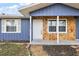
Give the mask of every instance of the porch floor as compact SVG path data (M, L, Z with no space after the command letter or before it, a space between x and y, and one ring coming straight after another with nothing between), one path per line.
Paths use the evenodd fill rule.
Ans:
M71 41L73 40L61 40L58 42L55 40L51 41L47 40L33 40L32 39L31 44L32 44L36 45L34 44L41 45L79 45L79 40L73 41L75 40Z

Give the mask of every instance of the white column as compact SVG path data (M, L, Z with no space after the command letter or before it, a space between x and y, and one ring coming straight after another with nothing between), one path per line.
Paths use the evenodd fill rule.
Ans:
M59 16L57 16L57 44L59 44Z
M32 16L30 16L30 43L31 45L32 35Z

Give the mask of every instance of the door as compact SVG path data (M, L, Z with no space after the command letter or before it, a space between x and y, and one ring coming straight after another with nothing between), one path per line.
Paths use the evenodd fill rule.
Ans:
M43 26L43 21L38 19L34 20L33 21L33 40L41 40L42 38Z

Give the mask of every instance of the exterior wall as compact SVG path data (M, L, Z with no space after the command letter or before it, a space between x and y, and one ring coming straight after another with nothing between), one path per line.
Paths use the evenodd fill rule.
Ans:
M29 25L29 19L24 18L22 19L21 20L21 33L1 33L1 19L0 22L0 40L4 41L2 40L7 41L11 41L9 40L14 41L18 41L22 40L25 41L29 41L29 36L30 38L29 33L29 27L30 23Z
M61 35L60 33L60 39L64 39L71 40L75 40L76 38L76 19L73 17L59 17L62 18L67 18L67 34L62 33Z
M76 29L76 22L74 17L70 16L62 16L59 18L63 19L63 18L67 19L67 33L63 33L59 35L60 39L63 40L75 40L76 38L76 31L75 33ZM43 39L46 40L56 40L57 38L57 34L55 33L48 33L48 19L56 19L55 15L54 17L52 16L48 16L46 17L33 17L33 19L42 19L43 21L43 32L42 36L43 34Z
M33 16L79 16L79 9L74 8L63 4L57 3L55 4L53 4L49 6L36 10L31 12L30 15Z
M56 19L56 17L51 17L47 18L49 17L45 17L45 19L43 21L43 39L46 40L57 40L57 34L55 33L50 33L49 35L48 30L48 19L52 19L51 18Z
M77 17L76 24L76 38L79 39L79 17Z

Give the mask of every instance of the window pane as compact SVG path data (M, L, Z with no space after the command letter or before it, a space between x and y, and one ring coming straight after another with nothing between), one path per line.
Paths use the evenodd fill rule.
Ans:
M56 26L57 24L56 20L49 20L48 24L50 25L48 26Z
M6 20L6 25L10 26L14 26L15 24L15 20Z
M16 32L16 26L7 26L6 29L7 32Z
M56 26L49 26L49 32L56 32Z
M66 32L66 27L64 26L59 26L59 32Z
M57 24L57 23L54 19L52 22L52 26L56 26Z
M50 21L48 21L49 26L52 26L52 22Z
M64 20L60 20L59 22L59 26L66 26L66 21Z

